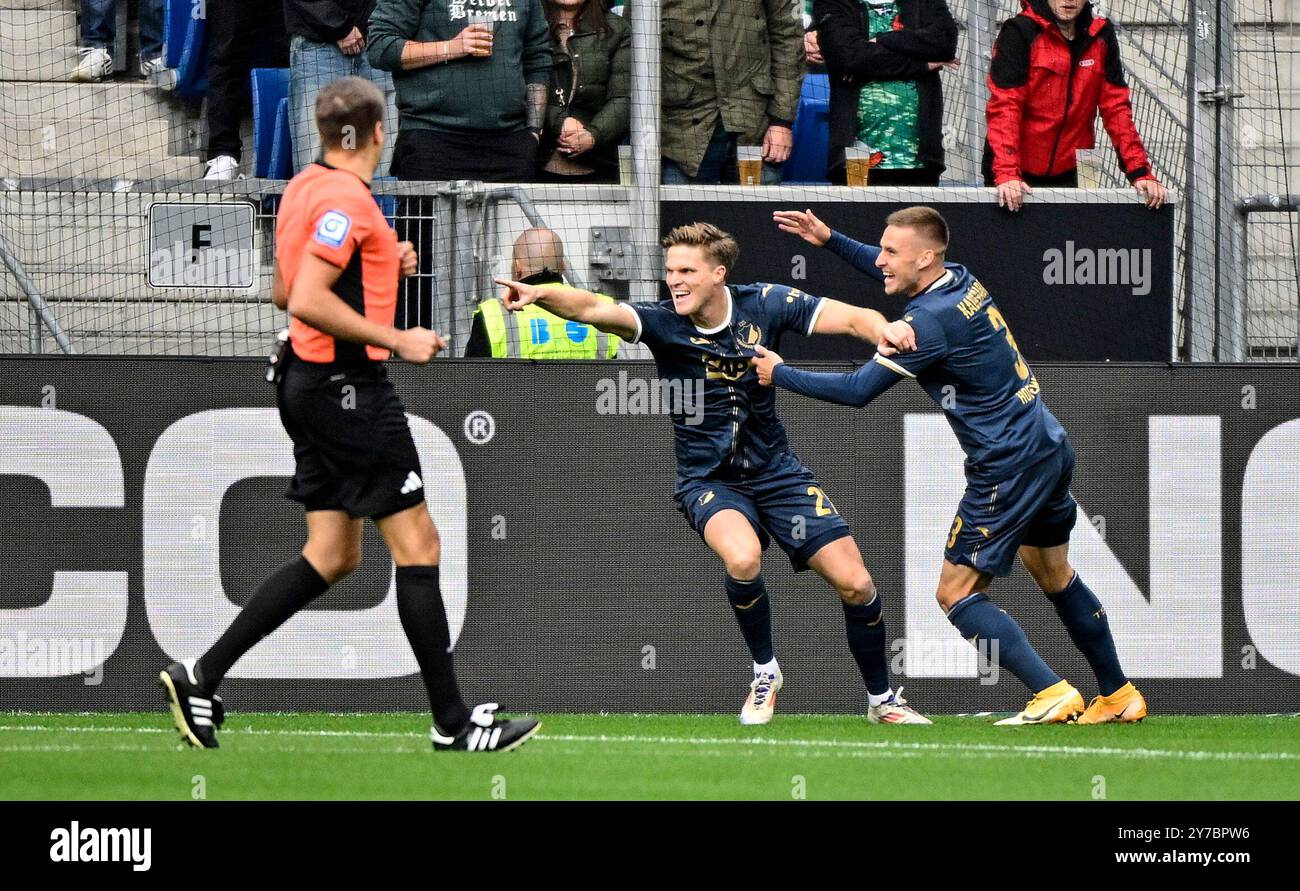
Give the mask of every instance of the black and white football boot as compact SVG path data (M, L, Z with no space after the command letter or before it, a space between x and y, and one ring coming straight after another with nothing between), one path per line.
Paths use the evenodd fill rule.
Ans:
M224 706L220 697L210 692L197 681L194 670L195 660L189 659L170 665L160 673L159 679L176 725L184 741L194 748L219 748L215 730L224 722Z
M452 750L479 752L503 752L513 750L531 738L542 727L539 720L529 717L510 719L499 718L494 714L499 707L498 703L485 703L474 707L468 724L455 736L443 734L435 724L431 731L432 744L435 751Z

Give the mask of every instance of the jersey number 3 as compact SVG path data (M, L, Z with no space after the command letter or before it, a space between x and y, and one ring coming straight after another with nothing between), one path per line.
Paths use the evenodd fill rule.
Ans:
M1004 331L1006 341L1016 355L1015 369L1018 376L1022 381L1028 379L1030 372L1029 368L1019 350L1016 342L1003 316L995 306L990 305L987 310L987 315L990 322L995 331Z

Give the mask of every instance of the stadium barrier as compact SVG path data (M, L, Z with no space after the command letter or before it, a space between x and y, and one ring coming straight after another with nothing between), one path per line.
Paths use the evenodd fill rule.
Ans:
M624 299L657 299L664 267L657 237L679 222L712 221L737 234L742 250L732 281L771 280L891 312L902 309L879 286L824 251L778 231L770 218L773 209L811 207L832 225L862 240L879 237L886 215L903 204L929 203L949 216L954 237L949 259L968 265L989 288L1008 316L1027 355L1036 360L1165 361L1175 357L1175 239L1181 204L1151 214L1126 190L1038 190L1034 204L1015 216L999 210L989 188L873 188L869 194L837 187L662 187L651 219L637 203L636 190L618 186L496 185L468 182L423 183L383 180L372 185L383 210L400 234L423 245L431 257L404 287L397 323L438 328L459 357L468 341L474 306L497 291L491 276L508 273L512 242L532 224L552 227L564 242L570 281ZM275 220L284 182L248 180L209 185L205 192L130 183L123 190L87 183L85 190L0 191L0 250L7 240L26 280L0 272L0 352L55 352L62 344L31 307L38 300L48 306L76 354L260 356L285 319L270 303ZM818 346L818 355L849 359L863 355L859 344L832 341Z
M515 709L658 712L731 712L748 680L748 658L722 592L722 569L673 507L672 433L648 363L437 361L426 368L392 367L422 453L428 504L442 534L444 593L466 694L499 699ZM169 658L196 654L214 640L263 576L302 546L302 514L281 497L293 460L259 363L246 360L3 357L0 367L0 550L0 702L7 709L120 710L157 707L156 672ZM1300 497L1300 370L1290 366L1093 365L1039 365L1045 399L1072 435L1079 456L1073 489L1081 507L1072 559L1106 605L1122 659L1157 713L1294 712L1300 691ZM917 705L937 714L1013 709L1024 703L1024 689L957 636L932 601L941 551L962 486L960 454L944 420L917 387L899 386L863 413L786 395L780 404L793 444L851 524L884 600L895 673ZM368 528L363 568L249 653L222 688L238 710L424 708L424 696L396 615L389 562ZM861 683L843 640L841 609L826 586L770 549L765 560L789 712L861 712ZM1019 569L993 590L1051 664L1091 695L1094 683L1047 602Z

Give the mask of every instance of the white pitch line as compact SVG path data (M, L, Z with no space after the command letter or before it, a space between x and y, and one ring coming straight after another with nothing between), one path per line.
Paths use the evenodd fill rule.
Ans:
M591 736L539 734L538 738L559 741L581 742L704 745L780 746L861 750L904 751L930 751L942 754L962 752L1004 753L1010 756L1031 755L1108 756L1126 758L1166 758L1191 760L1300 761L1300 753L1284 752L1222 752L1135 748L1033 745L1007 745L949 742L924 743L916 742L757 739L629 736Z
M942 742L906 742L895 740L864 741L646 736L634 735L563 735L543 733L537 739L561 742L593 742L607 744L678 745L703 746L755 746L850 750L864 753L881 752L932 752L938 754L982 753L990 757L1046 756L1057 755L1076 757L1100 756L1136 759L1175 759L1201 761L1300 761L1300 752L1224 752L1142 748ZM230 730L238 736L376 738L424 738L424 733L338 730L292 730L247 728ZM37 725L0 725L0 731L33 732L174 733L173 729L112 727L52 727Z

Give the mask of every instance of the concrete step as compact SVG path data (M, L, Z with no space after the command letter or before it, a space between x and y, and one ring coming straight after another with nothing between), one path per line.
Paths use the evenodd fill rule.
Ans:
M76 12L79 6L78 0L0 0L0 9L19 10L64 10Z
M93 264L118 268L125 272L137 272L148 263L148 232L142 221L114 221L107 225L97 225L93 218L79 221L80 225L73 225L65 218L46 223L35 221L21 221L16 225L6 225L1 229L17 257L27 270L39 270L43 267L81 268Z
M51 308L60 324L69 335L77 333L89 336L125 337L186 333L191 336L218 335L225 333L237 333L247 336L275 330L284 315L268 301L210 303L145 301L93 303L63 300L51 303Z
M72 81L71 74L79 59L76 48L70 45L52 50L44 54L21 53L23 54L0 53L0 81Z
M1293 306L1290 312L1249 312L1246 319L1247 336L1251 345L1295 345L1300 331L1297 325L1296 311Z
M74 164L83 161L97 161L104 156L124 158L159 159L172 155L175 148L184 148L172 145L172 127L169 120L155 120L111 126L106 122L90 122L73 119L25 118L14 123L4 144L0 146L0 157L15 160L42 161L50 165Z
M198 120L197 110L183 104L169 100L168 95L142 81L111 81L96 83L0 82L0 117L20 124L27 118L92 121L132 122L164 118Z
M15 159L0 154L0 177L46 177L56 179L126 179L136 181L153 179L200 180L205 169L197 156L153 157L148 156L84 158L68 162L57 159Z
M1300 247L1300 233L1297 229L1294 215L1270 214L1252 214L1249 219L1248 236L1248 248L1252 256L1265 257L1292 256Z
M68 271L66 266L60 271L48 271L39 268L26 270L38 292L48 300L113 301L146 302L163 299L176 301L179 305L269 304L272 278L269 268L260 275L254 288L243 290L221 289L155 289L148 285L143 263L138 264L136 272L106 271L98 264L90 263L75 271ZM17 285L11 275L0 276L0 299L25 299L26 295Z
M276 328L266 332L250 333L233 332L217 334L197 335L161 333L150 336L78 335L72 338L77 355L234 357L263 357L270 352ZM0 331L0 351L27 353L26 339L17 332L8 339L14 346L7 346L5 336ZM45 336L41 342L41 352L54 355L60 351L53 337Z
M77 12L60 9L39 9L0 9L0 56L43 56L58 48L78 46Z
M1276 254L1264 255L1253 254L1248 261L1247 277L1253 281L1289 284L1289 289L1272 289L1266 297L1270 303L1290 307L1294 312L1300 303L1297 291L1300 285L1297 281L1298 268L1293 256Z

